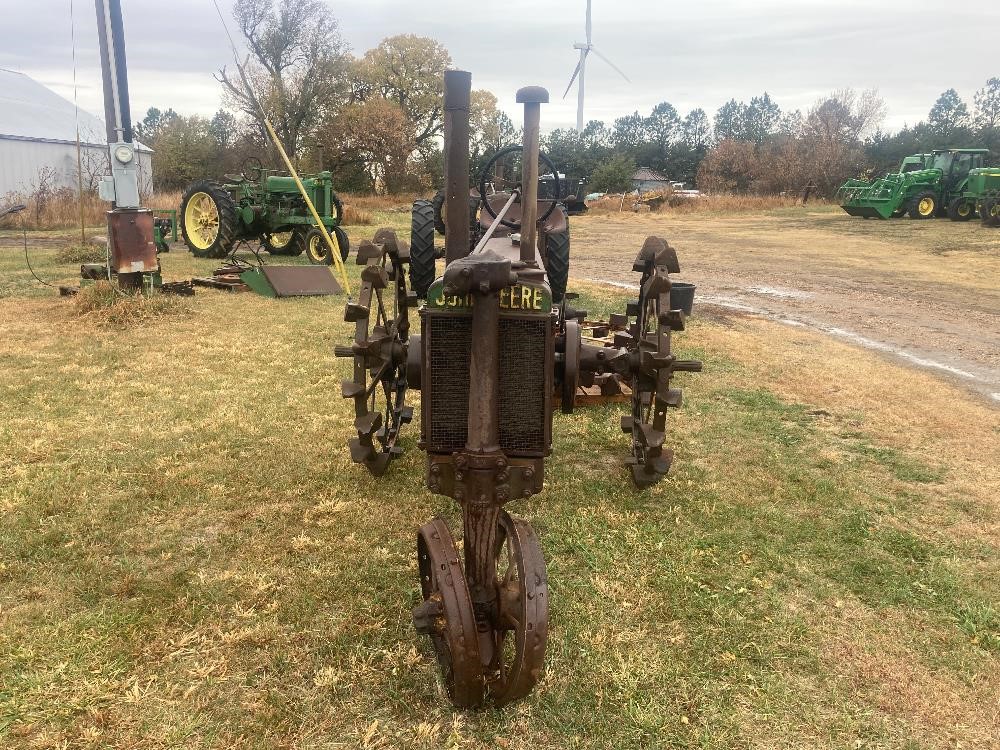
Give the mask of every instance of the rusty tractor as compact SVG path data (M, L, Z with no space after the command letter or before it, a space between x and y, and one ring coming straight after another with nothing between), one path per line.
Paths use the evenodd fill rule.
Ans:
M570 413L583 397L625 401L631 406L620 422L632 442L627 462L635 484L642 489L666 476L673 454L664 446L667 410L681 405L681 392L670 385L675 373L701 371L701 362L678 360L671 350L671 334L684 328L685 314L669 275L679 271L676 253L664 240L650 236L639 251L632 269L640 275L639 298L608 322L593 322L570 306L571 294L555 301L544 235L564 229L565 215L553 199L538 198L540 108L549 94L538 86L516 92L525 112L520 181L511 191L484 199L479 240L470 242L469 117L471 74L452 70L445 74L445 270L421 296L407 287L411 248L385 228L358 249L362 285L357 301L347 303L345 319L356 324L353 343L336 347L335 355L353 359L353 378L342 383L343 397L354 400L357 436L348 443L353 460L381 476L400 453L399 432L414 416L406 397L419 389L421 406L420 447L427 452L426 483L431 492L455 499L463 509L462 554L447 523L438 516L419 529L416 543L422 599L411 614L417 632L430 638L450 700L458 707L501 706L528 695L543 673L548 621L548 592L545 562L539 541L529 522L507 513L506 504L542 492L545 459L550 453L555 405ZM419 319L419 333L411 331L411 312Z

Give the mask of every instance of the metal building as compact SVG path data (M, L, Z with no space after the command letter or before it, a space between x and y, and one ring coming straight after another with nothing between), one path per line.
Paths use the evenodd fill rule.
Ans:
M73 103L23 74L0 68L0 196L10 193L30 194L43 183L52 188L77 186L77 157L76 140L77 116ZM105 125L99 118L81 110L79 116L82 169L85 189L92 189L101 175L110 174ZM146 194L151 193L152 180L151 149L138 143L140 188Z

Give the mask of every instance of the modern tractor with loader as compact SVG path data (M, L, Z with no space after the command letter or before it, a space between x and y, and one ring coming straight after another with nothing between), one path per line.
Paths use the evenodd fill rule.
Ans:
M906 215L914 219L925 219L947 215L955 221L971 218L970 204L966 194L971 173L982 168L985 156L989 153L987 149L940 149L928 154L913 155L904 159L899 172L889 174L872 182L849 180L837 191L842 201L841 206L848 214L865 218L897 218Z
M196 257L225 258L242 242L256 242L272 255L297 256L305 253L311 264L333 265L332 253L316 223L293 177L288 174L264 169L259 160L252 157L246 160L239 175L226 175L226 183L203 179L194 183L184 192L180 212L180 223L184 241ZM313 175L302 175L301 181L326 229L338 247L342 261L348 257L349 240L341 225L343 211L341 203L334 190L331 172L324 171Z

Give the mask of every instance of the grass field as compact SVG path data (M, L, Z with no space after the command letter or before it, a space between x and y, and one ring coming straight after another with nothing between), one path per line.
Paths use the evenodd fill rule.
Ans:
M351 333L342 319L343 297L276 301L210 291L157 309L143 326L114 327L32 281L13 233L0 240L0 746L12 748L812 748L989 748L1000 744L1000 411L948 383L803 329L703 308L679 339L682 356L705 360L705 373L679 377L686 396L668 438L678 454L669 480L643 493L632 489L621 461L629 446L617 427L620 406L557 414L545 492L510 509L534 524L548 560L551 620L546 676L529 699L503 711L455 712L447 704L426 644L413 633L408 611L416 602L415 529L435 513L460 528L454 504L425 490L415 428L404 435L405 454L379 482L351 463L345 446L354 418L338 391L349 365L331 354ZM75 267L55 259L64 242L52 233L33 235L32 262L44 279L72 280ZM168 280L209 272L216 262L195 260L178 246L161 260ZM607 287L574 283L593 315L621 308L625 298ZM377 213L375 227L348 228L354 243L385 221L403 228L406 213ZM766 213L777 227L803 221L801 212ZM581 218L579 237L598 230L595 218ZM585 258L599 249L581 240L573 254Z

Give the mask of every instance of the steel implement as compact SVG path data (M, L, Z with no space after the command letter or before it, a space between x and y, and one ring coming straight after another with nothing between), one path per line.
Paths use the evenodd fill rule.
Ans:
M555 176L559 172L539 150L540 111L549 94L538 86L521 89L516 98L524 107L524 144L498 151L483 168L475 201L469 201L468 129L469 73L448 72L445 79L445 253L434 249L435 213L431 200L414 203L410 246L385 229L358 249L362 286L358 302L346 305L344 320L355 323L354 339L335 347L335 355L352 360L354 376L342 382L342 396L354 400L356 436L349 441L350 456L376 476L384 473L402 450L398 435L413 414L408 396L419 391L421 409L419 446L427 453L426 483L429 491L455 499L462 511L461 551L445 520L437 518L420 528L416 539L421 598L411 613L416 631L429 637L449 699L458 707L502 706L528 696L543 675L548 634L549 593L546 566L539 539L528 521L510 514L508 504L544 491L545 460L551 453L555 409L570 413L582 402L625 402L631 407L621 424L632 441L627 464L635 485L642 489L664 478L673 456L666 444L667 412L681 405L681 393L671 382L676 373L699 371L702 363L678 359L672 350L673 334L682 330L693 300L693 286L675 288L670 276L680 270L675 250L663 239L650 237L640 249L632 268L640 277L639 297L609 321L593 321L570 304L576 296L565 291L569 259L568 213L556 197L538 195L540 161ZM520 158L520 176L509 174L500 163L506 156ZM410 333L410 310L419 316L419 333ZM438 276L434 261L444 254L444 273Z

